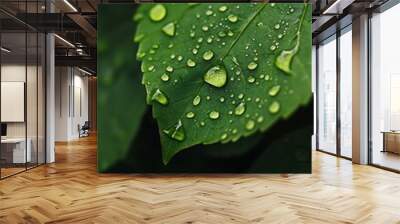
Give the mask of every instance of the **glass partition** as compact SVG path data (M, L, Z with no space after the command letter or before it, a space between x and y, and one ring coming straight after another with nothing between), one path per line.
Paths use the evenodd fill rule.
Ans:
M318 149L327 152L336 154L336 92L336 79L337 75L336 66L336 34L319 45L318 50L318 98Z
M38 47L37 49L38 41L38 37L37 32L29 31L27 34L27 54L27 78L26 82L27 94L26 102L27 124L27 150L30 151L30 160L27 164L28 168L36 166L38 161L38 145L37 136L38 128L37 119L38 115L37 113L37 109L38 101L37 103L38 91L37 85L38 75Z
M400 65L398 55L400 51L400 33L393 27L397 27L400 20L400 5L396 5L388 10L378 14L373 15L371 22L372 45L371 54L372 63L371 82L370 114L371 126L370 135L372 143L371 147L371 162L376 165L400 171L400 83Z
M26 86L27 68L26 63L27 59L26 34L23 30L22 32L3 32L1 36L1 42L2 48L8 51L2 50L1 65L1 104L0 108L1 114L1 124L2 134L1 139L2 177L6 177L25 170L27 162L31 162L31 152L26 140L26 100Z
M349 158L353 157L352 156L352 31L351 26L349 26L341 31L340 42L340 155Z
M4 178L37 166L37 165L45 163L45 60L46 56L45 49L45 35L34 28L14 18L11 14L7 14L0 12L0 20L7 20L7 24L0 21L0 45L1 49L0 66L0 96L0 112L1 133L0 156L0 179ZM32 13L36 13L43 9L39 5L43 5L43 1L20 1L18 4L19 13L27 12ZM0 6L3 6L3 1Z

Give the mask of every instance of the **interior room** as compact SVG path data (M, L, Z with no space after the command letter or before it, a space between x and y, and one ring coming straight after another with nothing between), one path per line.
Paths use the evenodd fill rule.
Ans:
M1 37L2 50L1 53L1 119L1 177L7 177L35 167L45 162L45 118L44 114L45 106L45 76L44 71L45 59L44 54L45 39L44 35L32 28L28 28L21 24L16 23L15 30L8 32L2 32ZM7 16L2 14L4 19Z
M397 5L392 8L382 13L374 14L371 20L372 38L371 49L372 53L371 96L371 117L372 163L381 166L396 170L400 170L400 164L399 141L400 137L399 133L400 127L400 112L398 96L400 95L400 69L396 62L396 57L397 53L400 49L398 45L393 43L400 37L400 34L391 28L400 17L400 6Z
M310 8L311 50L310 75L311 84L309 110L298 109L310 117L310 136L300 138L311 145L306 154L296 152L298 137L291 136L282 138L290 148L275 148L284 162L292 151L294 159L305 160L310 156L310 172L228 173L160 173L130 172L118 169L109 164L111 172L101 172L100 160L108 157L124 164L138 162L128 151L118 151L117 145L132 147L136 144L145 145L139 154L147 159L145 152L160 144L160 135L169 134L174 138L183 140L180 122L168 129L158 129L155 134L140 128L148 124L158 127L157 118L162 115L145 104L157 100L159 109L168 104L168 99L160 90L149 98L151 84L140 75L166 63L136 64L137 73L99 65L100 57L115 46L134 51L105 58L114 64L121 65L127 61L140 62L139 42L143 37L134 33L141 28L133 24L145 18L157 24L164 24L163 17L176 16L163 8L164 1L98 0L0 0L0 117L1 133L0 156L0 223L285 223L400 223L400 74L399 54L400 50L400 31L396 28L400 20L400 3L396 0L318 0L306 1ZM105 44L100 22L112 21L101 17L102 6L119 5L131 10L133 4L152 4L149 13L138 16L132 12L125 24L112 24L113 28L131 26L133 30L123 30L124 35L107 33L124 44L119 45ZM232 3L224 3L216 10L208 9L198 18L212 18L214 12L227 15L224 22L237 25L244 21L251 25L257 16L244 18L228 15ZM185 68L198 69L218 54L205 55L196 48L189 51L190 56L204 58L197 64L184 58ZM279 48L279 43L264 49L276 53L281 52L285 59L298 57L297 31L292 41L297 45L290 51ZM111 93L102 95L105 86L115 84L116 92L134 82L141 84L124 93L124 102ZM158 30L169 39L180 32L177 22L173 22ZM111 142L107 149L110 153L100 159L99 146L105 135L110 135L116 143ZM174 79L170 68L156 82L173 85L182 79ZM231 158L217 152L215 161L225 160L216 167L226 167ZM190 102L193 107L213 101L204 97ZM200 19L189 25L209 34L213 28L197 26ZM245 71L253 71L264 62L256 57L259 65L246 64ZM196 38L199 44L217 44L213 38L207 39ZM215 121L224 115L210 111L207 118ZM185 166L194 167L200 159L193 153L194 162L181 162ZM237 34L217 33L214 38L233 38ZM242 126L251 129L267 118L263 118ZM267 95L282 94L286 86L282 85ZM279 9L281 1L268 1L268 7ZM157 45L149 45L151 49L146 57L162 49ZM266 167L280 163L266 156ZM284 78L296 76L290 70L290 60ZM197 114L184 114L186 120L197 120ZM275 104L275 113L289 104ZM135 116L143 112L143 121L134 121ZM168 55L170 59L179 62L179 55ZM255 143L251 140L239 146L244 148ZM290 25L278 24L271 32ZM105 121L111 124L107 130L101 129ZM304 1L294 0L286 2L303 5ZM273 144L273 137L259 145ZM219 105L229 98L217 97ZM136 96L142 97L141 105L134 100ZM120 114L121 119L114 119L111 113ZM292 128L283 123L283 132ZM265 4L258 1L239 1L244 4L255 2ZM253 100L239 95L238 100ZM240 41L243 29L233 45ZM111 102L104 108L97 104ZM289 115L278 121L287 122ZM128 138L137 130L136 138ZM147 167L156 168L155 162ZM198 4L188 4L188 9ZM229 63L238 64L233 58ZM292 11L282 14L288 17ZM266 25L253 23L255 27ZM242 107L243 113L250 107ZM243 53L240 57L251 58ZM261 79L269 81L264 74ZM221 47L229 46L224 41ZM221 141L227 137L221 134Z

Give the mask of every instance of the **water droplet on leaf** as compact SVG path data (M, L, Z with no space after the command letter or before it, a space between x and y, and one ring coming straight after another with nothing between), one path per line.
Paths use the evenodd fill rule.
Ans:
M194 61L190 59L188 59L187 62L187 66L190 67L195 67L196 65L195 61Z
M220 31L219 33L218 31L218 36L221 37L225 37L226 35L226 33L222 31Z
M214 55L213 51L209 50L205 52L204 51L203 58L203 59L207 61L212 59Z
M138 42L142 40L144 38L144 34L136 34L134 37L134 42Z
M249 120L249 122L248 120L245 126L246 129L248 130L252 130L255 126L255 122L253 120Z
M226 84L227 78L227 74L225 68L222 66L215 66L211 68L210 68L204 76L203 78L205 82L215 87L219 87L218 88L222 87Z
M150 13L150 19L157 22L157 21L161 21L166 15L167 11L165 7L161 4L157 4L151 8Z
M258 64L254 62L250 62L248 65L248 69L251 70L255 70L257 68Z
M192 102L194 106L195 106L199 105L201 101L201 98L198 94L193 100L193 102Z
M300 43L299 35L301 34L297 33L296 43L294 47L292 49L288 50L283 50L276 59L275 64L278 68L288 74L291 74L291 71L290 66L293 59L293 58L298 51Z
M237 22L238 18L236 15L232 15L232 14L228 16L228 20L233 23Z
M166 35L170 36L174 36L175 34L175 24L173 22L166 24L162 29L162 30Z
M195 114L192 112L188 112L187 114L186 112L186 117L190 119L195 117Z
M218 10L221 12L225 12L227 10L227 6L223 5L224 6L220 6Z
M171 72L173 72L174 69L172 68L174 67L168 66L166 67L166 71Z
M166 134L166 135L175 140L179 141L183 141L185 138L185 134L181 120L179 120L175 125L168 129L162 131Z
M254 83L255 82L255 78L253 76L249 76L248 79L249 84L250 83Z
M152 100L157 102L163 105L167 105L168 103L168 99L166 95L159 89L157 89L152 96Z
M279 102L275 101L274 102L273 101L269 107L269 112L273 114L277 113L279 111L280 107L280 106Z
M277 86L274 86L270 89L268 93L269 93L270 96L275 96L279 93L280 89L280 85L275 85Z
M169 76L168 75L164 73L161 77L161 80L165 82L169 80Z
M235 111L235 115L239 115L239 116L243 114L245 111L246 110L245 103L241 102L243 103L241 103L236 107L234 111Z
M221 140L225 140L228 136L225 132L222 136L221 134Z
M209 114L210 119L214 119L214 120L219 118L219 112L215 111L211 111Z
M147 54L144 52L139 52L138 50L137 57L139 59L145 58L143 57Z

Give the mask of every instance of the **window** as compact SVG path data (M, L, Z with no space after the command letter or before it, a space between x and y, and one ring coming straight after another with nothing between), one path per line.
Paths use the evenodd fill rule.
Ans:
M371 81L370 115L371 125L370 135L372 143L371 154L371 162L376 165L386 167L391 169L400 170L400 105L399 101L400 91L400 65L398 56L400 51L400 34L396 28L400 19L400 5L397 5L381 13L373 15L371 22L372 35L371 58L372 62Z
M334 35L319 45L318 52L318 90L318 149L324 151L332 153L336 153L336 91L336 78L337 74L336 67L336 36Z
M351 26L347 26L344 30L341 31L340 42L340 107L340 155L349 158L353 157L352 156L352 33Z

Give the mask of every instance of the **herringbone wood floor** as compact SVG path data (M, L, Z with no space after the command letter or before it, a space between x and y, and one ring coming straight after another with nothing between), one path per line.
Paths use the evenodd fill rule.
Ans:
M0 223L165 223L219 223L379 223L400 223L400 175L371 167L354 165L348 161L318 152L313 153L313 175L177 175L171 176L114 174L102 175L96 173L96 139L92 137L79 141L57 145L57 163L40 167L7 179L0 181Z

